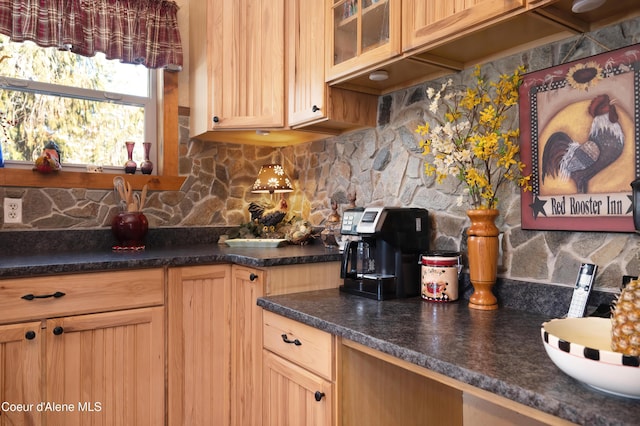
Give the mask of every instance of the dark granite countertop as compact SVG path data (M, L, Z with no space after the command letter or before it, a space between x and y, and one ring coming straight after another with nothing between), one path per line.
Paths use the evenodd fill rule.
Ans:
M335 289L259 298L258 305L268 310L364 345L520 403L579 424L592 425L636 425L640 416L640 401L609 395L588 387L566 375L553 364L546 354L541 340L540 329L542 323L553 317L547 315L502 307L495 311L480 311L469 309L465 300L446 304L429 303L418 298L385 301L381 302L342 293Z
M201 244L185 246L148 248L142 251L129 251L115 252L108 249L100 249L80 251L54 251L46 253L26 254L3 254L0 258L0 278L31 276L136 268L145 268L169 266L186 266L221 263L230 263L256 267L261 267L333 261L338 261L342 258L337 250L327 249L321 244L303 246L293 245L276 248L231 248L214 244Z

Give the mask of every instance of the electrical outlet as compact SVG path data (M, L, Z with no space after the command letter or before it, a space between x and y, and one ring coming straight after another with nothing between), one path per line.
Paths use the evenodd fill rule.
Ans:
M22 223L22 199L18 198L4 198L4 223Z

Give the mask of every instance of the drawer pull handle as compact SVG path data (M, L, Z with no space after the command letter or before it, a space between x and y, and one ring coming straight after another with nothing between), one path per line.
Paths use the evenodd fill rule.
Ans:
M258 275L254 273L251 273L249 277L250 281L255 281L258 277Z
M58 292L56 292L52 294L41 295L27 294L21 297L23 299L30 301L36 299L40 299L51 298L51 297L55 298L59 298L65 296L65 292L56 291Z
M36 332L32 330L30 330L25 333L25 338L28 340L33 340L36 336Z
M325 395L325 393L318 391L316 391L314 395L316 401L320 402Z
M53 334L55 335L59 335L63 334L64 330L63 327L59 326L58 326L53 329Z
M292 340L289 339L287 335L288 334L282 334L281 336L284 342L288 344L293 344L297 346L303 345L302 344L298 339Z

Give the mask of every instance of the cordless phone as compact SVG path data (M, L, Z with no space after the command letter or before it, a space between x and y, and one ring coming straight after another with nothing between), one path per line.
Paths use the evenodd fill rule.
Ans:
M597 270L597 265L588 263L583 263L580 268L574 289L567 317L570 318L576 318L583 317L584 315L587 302Z

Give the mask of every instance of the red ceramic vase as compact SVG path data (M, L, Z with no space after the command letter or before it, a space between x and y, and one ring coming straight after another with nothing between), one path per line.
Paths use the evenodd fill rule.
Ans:
M141 212L121 212L114 217L111 225L112 231L121 248L137 249L144 248L144 239L148 230L148 222L146 216Z

